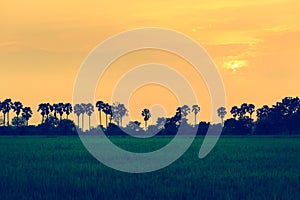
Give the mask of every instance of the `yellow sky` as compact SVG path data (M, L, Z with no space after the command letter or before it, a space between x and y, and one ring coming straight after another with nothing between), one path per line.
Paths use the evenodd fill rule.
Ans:
M205 48L217 65L223 79L227 95L227 107L234 105L239 105L244 102L253 103L257 106L265 104L271 104L285 96L299 96L300 92L299 82L300 62L300 2L296 0L255 0L251 1L229 0L205 0L183 1L179 0L153 1L138 0L128 1L52 1L29 1L0 1L0 65L1 69L0 100L9 97L15 100L19 100L36 110L38 104L42 102L71 102L73 86L79 67L90 51L97 45L108 37L125 30L150 26L170 28L188 35ZM208 120L210 115L209 97L205 87L200 86L200 95L201 119ZM155 87L146 87L136 92L132 99L136 105L145 102L143 91L161 91ZM174 65L179 64L173 59L160 59L156 52L150 52L151 58ZM140 120L138 110L143 104L133 112L133 118ZM40 121L40 116L35 114L31 122ZM154 104L153 99L145 104ZM130 105L131 111L135 107ZM145 58L144 62L150 60Z

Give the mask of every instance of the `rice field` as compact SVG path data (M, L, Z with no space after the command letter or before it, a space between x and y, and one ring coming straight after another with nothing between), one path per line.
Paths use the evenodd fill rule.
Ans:
M191 146L183 156L171 165L158 171L141 174L133 174L116 171L102 164L90 155L81 142L79 138L74 136L60 137L27 136L22 137L0 137L0 199L130 199L269 199L300 199L300 137L221 137L217 144L210 154L202 160L197 157L203 138L196 138ZM150 151L160 148L169 142L173 138L167 137L156 137L144 139L125 137L112 137L111 140L122 148L139 152Z

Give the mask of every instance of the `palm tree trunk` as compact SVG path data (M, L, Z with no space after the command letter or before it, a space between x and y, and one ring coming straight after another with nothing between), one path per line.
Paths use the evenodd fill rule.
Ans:
M66 119L68 120L68 116L69 116L68 114Z
M17 115L17 127L19 127L19 115Z
M82 114L82 131L84 131L84 114Z
M145 132L147 129L147 121L145 119Z
M10 126L9 121L9 112L7 112L7 125Z
M89 131L91 126L90 123L90 115L89 117Z
M79 115L77 115L78 119L78 123L76 124L78 124L78 128L80 128L79 121Z
M120 127L122 127L122 117L120 117Z
M108 125L108 123L107 125L108 119L107 117L108 117L106 113L106 129Z
M101 109L99 112L99 116L100 126L102 126L102 122L101 113Z
M195 119L194 117L195 121L195 127L196 125L196 112L195 115Z
M4 115L3 120L4 124L3 122L4 126L6 126L6 116L3 112L3 117Z

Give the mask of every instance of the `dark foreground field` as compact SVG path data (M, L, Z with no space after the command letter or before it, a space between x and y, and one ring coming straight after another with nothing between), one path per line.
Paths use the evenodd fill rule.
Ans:
M101 164L86 151L78 137L0 137L0 199L105 199L197 199L201 198L206 199L300 199L300 138L288 138L256 137L250 138L222 137L212 152L203 160L198 159L198 153L203 138L197 138L187 152L178 160L170 166L159 171L143 174L131 174L115 171ZM161 147L171 139L161 137L144 140L124 138L113 138L114 142L129 149L133 146L138 150L144 151Z

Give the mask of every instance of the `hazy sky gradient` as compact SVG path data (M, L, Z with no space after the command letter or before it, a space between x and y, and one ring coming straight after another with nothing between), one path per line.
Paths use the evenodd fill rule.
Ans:
M244 102L253 103L258 107L264 104L272 104L286 96L299 96L300 92L299 82L300 62L300 2L295 0L257 0L251 1L229 0L220 0L216 1L206 0L183 1L179 0L165 1L97 1L35 1L2 1L0 8L0 63L1 69L0 100L9 97L15 100L19 100L36 110L39 103L44 102L71 102L73 86L77 73L81 64L90 51L101 42L110 36L129 29L149 26L170 28L183 33L193 38L206 49L216 63L224 81L227 94L228 110L233 105L239 105ZM203 91L203 100L200 104L201 110L201 119L208 120L210 109L209 100L204 86ZM133 99L143 101L141 90ZM31 122L40 121L40 116L35 114ZM137 110L132 117L142 120ZM169 64L176 64L173 59L168 59ZM154 57L159 60L159 56L153 53Z

